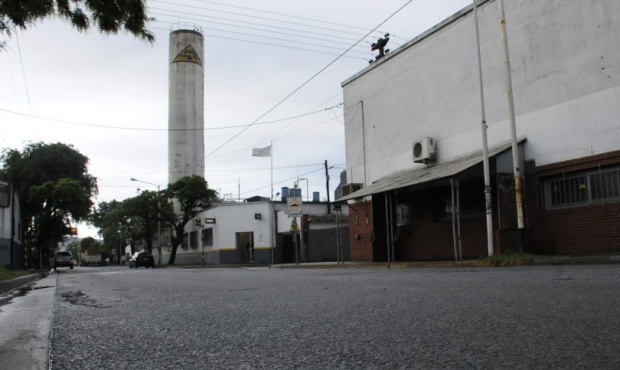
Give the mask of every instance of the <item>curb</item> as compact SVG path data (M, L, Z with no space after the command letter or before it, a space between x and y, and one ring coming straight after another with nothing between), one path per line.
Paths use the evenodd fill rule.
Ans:
M8 280L0 281L0 295L5 294L11 292L11 291L32 283L40 279L44 278L49 274L46 272L38 272L27 275Z
M576 257L572 256L562 257L543 257L479 260L451 261L407 262L394 262L389 264L386 262L346 262L342 265L335 262L325 263L318 262L314 263L288 264L272 265L271 269L315 269L320 268L324 269L343 268L392 268L392 269L441 267L445 268L456 267L512 267L538 265L574 265L597 264L607 264L620 263L620 255L614 255L610 256L584 256Z

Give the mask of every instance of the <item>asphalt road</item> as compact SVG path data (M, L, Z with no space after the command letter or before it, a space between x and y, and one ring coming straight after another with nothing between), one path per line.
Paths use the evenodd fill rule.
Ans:
M51 369L492 369L620 369L620 265L589 265L491 268L341 269L273 270L267 268L141 269L110 267L67 270L59 274L55 298L51 345Z

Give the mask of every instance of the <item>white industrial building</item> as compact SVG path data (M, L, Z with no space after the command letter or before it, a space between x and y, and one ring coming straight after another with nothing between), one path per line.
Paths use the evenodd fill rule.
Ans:
M492 244L494 253L520 250L542 254L620 251L620 9L616 0L533 0L505 1L506 32L510 59L516 128L520 151L519 171L524 182L523 194L525 227L519 231L516 216L505 52L500 21L499 0L477 1L484 101L490 159L492 214ZM487 256L486 222L482 148L483 136L474 6L469 6L426 32L371 64L342 83L344 97L347 176L343 199L350 207L351 256L353 260L412 260L475 258Z
M213 207L200 213L192 222L187 224L184 244L178 249L175 263L179 265L236 265L287 263L304 262L337 261L340 252L340 260L349 260L348 226L346 220L348 214L346 206L337 211L328 208L329 204L317 202L303 203L301 216L293 218L289 217L286 199L277 201L226 202L214 204ZM162 261L168 261L170 248L164 248ZM294 218L297 225L297 233L291 228ZM295 253L294 235L297 235L297 255ZM159 260L155 247L153 251L156 260ZM342 248L339 253L336 248Z

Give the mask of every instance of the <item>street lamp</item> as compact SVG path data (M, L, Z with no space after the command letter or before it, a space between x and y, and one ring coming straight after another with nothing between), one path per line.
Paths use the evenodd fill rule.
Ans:
M158 211L157 215L158 219L158 263L160 267L162 264L162 250L161 229L160 208L161 208L160 201L160 185L140 180L134 178L130 178L131 181L144 183L149 185L156 186L158 190L157 197L157 203Z

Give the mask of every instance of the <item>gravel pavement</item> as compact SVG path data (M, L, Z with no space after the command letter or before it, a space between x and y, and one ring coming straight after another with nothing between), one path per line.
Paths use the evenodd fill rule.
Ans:
M78 269L59 275L55 298L51 350L51 369L498 369L620 369L620 265L589 265L585 266L536 266L501 268L333 269L277 270L265 268L133 269L114 267Z

